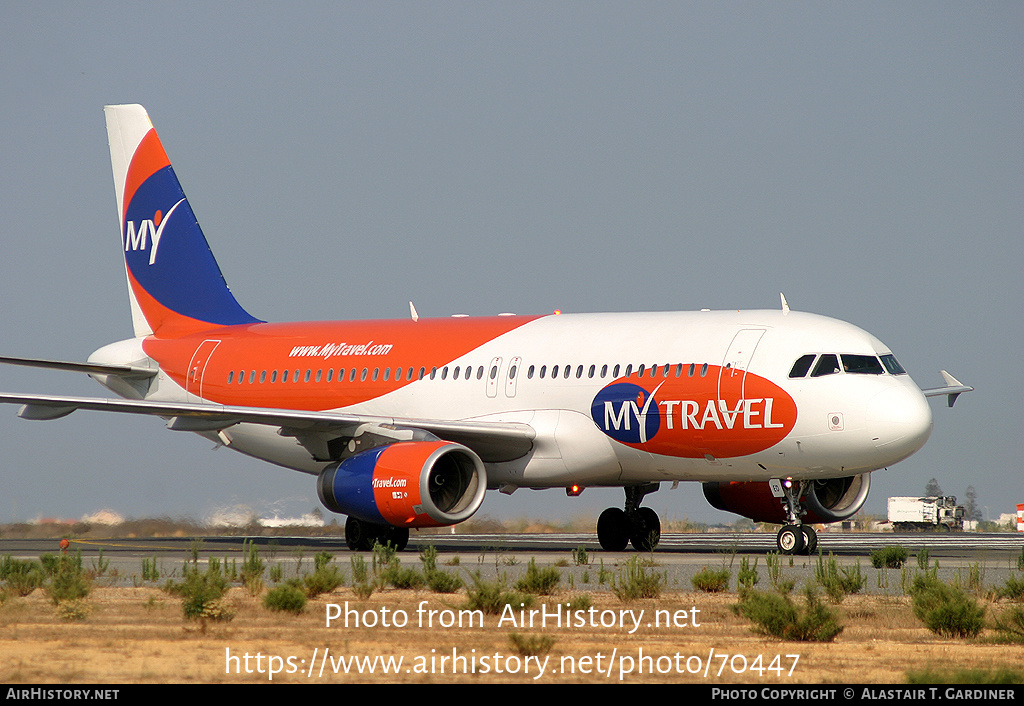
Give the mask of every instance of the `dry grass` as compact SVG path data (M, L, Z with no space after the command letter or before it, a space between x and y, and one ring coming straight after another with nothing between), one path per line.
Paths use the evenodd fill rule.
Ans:
M388 682L442 683L461 682L530 682L537 672L510 674L485 673L480 659L497 655L525 664L508 639L511 632L554 637L542 682L618 682L627 657L659 657L664 674L623 675L623 682L774 683L900 683L909 670L1019 668L1024 661L1024 646L942 639L922 628L904 599L852 595L838 608L845 630L833 644L784 643L758 636L730 609L737 596L728 594L670 593L656 600L622 603L609 593L592 595L595 610L646 610L642 626L632 634L621 628L497 626L498 616L487 616L484 627L415 628L417 606L424 600L432 610L457 610L465 597L409 591L384 591L360 601L348 587L310 602L301 617L270 612L242 589L231 589L228 599L237 616L230 622L201 624L183 620L179 601L154 588L97 588L88 600L90 611L82 622L63 622L40 590L23 599L10 598L0 608L0 683L95 683L266 682L270 656L282 659L275 682ZM399 674L334 674L329 667L319 676L319 660L311 677L306 673L315 653L321 656L326 648L331 656L400 656L405 660ZM325 606L347 602L361 611L404 610L410 617L409 627L349 628L325 625ZM775 655L782 655L782 671L732 673L730 661L719 675L721 655L743 655L749 663L760 654L766 667ZM652 610L684 611L688 621L695 606L700 627L649 627ZM562 673L563 658L591 657L589 674ZM686 657L698 657L705 663L713 649L710 675L686 673ZM452 675L451 650L479 662L475 674L469 665ZM240 658L237 673L226 673L227 653L236 656L250 655L249 672ZM549 609L574 597L566 592L546 599ZM793 655L800 655L792 675L788 677ZM292 657L293 673L288 673L287 657ZM415 670L417 662L425 667L424 674Z

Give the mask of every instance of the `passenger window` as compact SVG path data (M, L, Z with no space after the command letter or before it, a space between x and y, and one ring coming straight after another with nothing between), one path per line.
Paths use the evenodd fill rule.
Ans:
M528 369L527 377L528 379L532 379L535 371L535 366L531 365Z
M601 368L600 376L602 379L606 378L608 370L608 365L604 364Z
M287 383L288 381L290 371L284 369L281 379L282 383ZM275 371L270 382L274 382L276 377L276 371Z
M853 374L863 374L880 375L884 373L884 369L876 357L869 355L842 354L841 357L844 371Z
M613 369L612 376L614 378L619 378L620 366L619 364L615 364Z
M704 363L701 368L700 373L700 377L705 377L708 371L708 364Z
M554 379L558 377L559 367L558 365L553 365L551 371L551 378Z
M583 374L583 365L578 365L576 373L576 377L577 379L581 379Z
M248 379L249 384L250 384L254 383L255 375L256 370L251 370L249 376L249 381Z
M265 382L266 378L266 371L262 371L261 374L260 378L260 382L261 384Z
M812 377L820 377L839 373L840 369L837 356L833 354L825 354L820 357L811 374Z
M456 366L454 369L452 377L453 377L453 380L457 380L459 377L461 369L461 366Z
M815 358L815 354L806 354L808 355L801 356L794 364L789 374L789 378L801 378L805 377Z
M588 378L593 378L595 375L596 369L595 365L591 365L588 370Z
M571 371L571 365L568 364L564 366L563 378L568 379L570 375Z
M227 383L230 384L233 382L234 372L235 371L230 371L227 379Z
M277 379L278 372L275 370L271 372L271 378L270 382L272 383L276 383ZM285 377L284 381L286 381L287 373L287 371L285 371Z

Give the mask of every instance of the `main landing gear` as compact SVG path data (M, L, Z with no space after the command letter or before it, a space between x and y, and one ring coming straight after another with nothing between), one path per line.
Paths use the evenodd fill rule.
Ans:
M818 541L816 532L811 526L803 524L800 518L804 513L803 507L799 500L802 494L802 482L795 482L787 480L782 482L786 512L788 523L782 526L777 535L777 545L780 553L788 555L812 555L816 550Z
M372 550L375 544L390 544L397 551L403 551L408 544L409 532L408 528L401 528L363 521L349 516L345 526L345 536L348 549L355 551L367 551Z
M660 520L656 512L650 508L638 506L643 496L658 489L659 483L628 486L624 488L626 496L625 509L609 508L602 512L597 522L597 535L602 548L608 551L623 551L630 542L637 551L652 551L660 540Z

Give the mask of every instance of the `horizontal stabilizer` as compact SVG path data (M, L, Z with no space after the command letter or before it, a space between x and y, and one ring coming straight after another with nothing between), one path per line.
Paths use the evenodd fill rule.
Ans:
M974 390L974 388L963 384L945 370L940 371L947 385L943 387L926 389L922 391L928 397L947 395L947 403L948 407L952 407L960 394Z
M157 375L159 371L155 368L147 368L135 366L127 366L50 360L0 356L0 363L49 369L53 369L92 374L112 375L125 378L136 379L145 379Z

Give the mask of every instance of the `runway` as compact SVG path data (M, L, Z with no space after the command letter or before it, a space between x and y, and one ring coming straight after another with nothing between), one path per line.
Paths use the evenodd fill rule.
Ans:
M274 536L249 536L240 534L233 536L158 537L96 539L70 538L71 550L80 550L85 558L98 555L149 556L155 554L188 556L195 549L203 553L242 552L244 542L253 542L263 552L287 553L327 551L341 555L351 554L342 537ZM1024 534L1016 533L860 533L820 532L819 547L823 555L831 553L841 557L867 556L875 549L890 545L902 545L912 554L921 548L927 548L930 556L977 560L982 557L1016 556L1024 549ZM568 554L581 547L593 555L620 558L637 552L606 552L601 549L594 534L585 533L503 534L413 534L404 555L412 556L425 546L432 545L442 552L458 553L514 552L540 559ZM767 533L687 533L683 534L663 534L654 555L658 557L717 554L759 555L776 550L775 535ZM59 551L59 539L21 539L0 537L0 556L9 554L17 558L29 558Z

